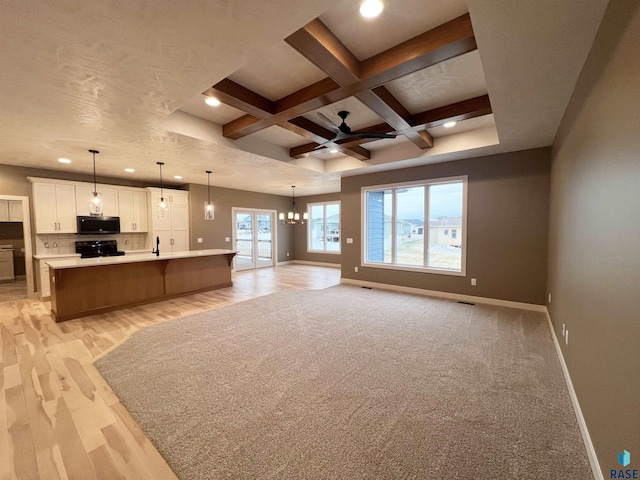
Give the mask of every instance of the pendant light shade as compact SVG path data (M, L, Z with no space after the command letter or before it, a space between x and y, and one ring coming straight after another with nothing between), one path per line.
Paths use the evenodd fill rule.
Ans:
M94 188L93 192L89 196L89 212L90 216L103 216L103 203L101 194L97 193L96 174L96 170L95 155L100 152L96 150L88 150L93 156L93 172Z
M204 216L205 220L214 220L214 206L211 201L210 192L210 177L211 171L207 170L207 182L208 192L207 190L208 196L207 201L204 202Z
M155 162L159 165L160 173L160 198L158 199L156 211L157 218L166 218L168 214L168 205L166 200L163 195L162 169L164 162Z
M279 220L284 224L288 224L292 225L297 224L304 224L308 220L308 216L307 212L303 212L302 218L299 212L297 206L295 202L295 186L292 186L292 203L290 211L286 215L286 219L284 213L279 213Z

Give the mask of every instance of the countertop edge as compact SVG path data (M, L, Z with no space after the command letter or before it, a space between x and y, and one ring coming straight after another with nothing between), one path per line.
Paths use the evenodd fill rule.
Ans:
M109 257L87 258L83 259L79 258L72 258L57 260L45 260L45 262L52 270L61 269L123 264L164 260L187 258L195 258L203 256L235 255L238 251L222 249L210 249L208 250L198 250L179 252L162 253L158 256L150 253L146 254L142 253L120 256Z

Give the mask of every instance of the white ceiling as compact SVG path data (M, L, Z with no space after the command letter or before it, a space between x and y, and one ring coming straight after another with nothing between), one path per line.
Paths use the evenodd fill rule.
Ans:
M288 0L176 1L158 0L154 2L0 2L0 163L83 173L92 173L91 148L98 149L97 165L98 175L158 182L157 160L165 162L163 176L182 175L184 183L206 184L205 169L213 170L212 185L286 195L295 183L299 196L338 191L341 176L551 145L608 1L604 0L542 0L534 2L508 2L494 0L388 0L380 18L366 21L357 14L358 0ZM276 126L234 141L223 138L221 125L245 114L225 104L215 108L204 105L201 93L226 77L273 100L323 78L324 74L287 46L283 39L318 16L360 60L366 58L465 13L469 9L479 49L395 81L386 86L412 114L489 92L494 114L460 123L449 132L441 127L429 130L437 140L433 149L421 150L403 138L367 143L373 157L367 162L329 154L298 160L289 159L288 148L310 141ZM339 123L335 113L343 107L352 112L347 122L354 129L382 122L368 108L351 98L318 110ZM74 163L64 167L56 158L69 157ZM125 166L137 169L133 174L124 173ZM318 123L315 111L306 115Z

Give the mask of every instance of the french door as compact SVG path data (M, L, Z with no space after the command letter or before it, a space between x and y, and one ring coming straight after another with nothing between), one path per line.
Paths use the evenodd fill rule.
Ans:
M235 265L233 270L237 271L272 266L276 265L275 225L276 211L267 210L233 208L233 241L237 254L234 259Z

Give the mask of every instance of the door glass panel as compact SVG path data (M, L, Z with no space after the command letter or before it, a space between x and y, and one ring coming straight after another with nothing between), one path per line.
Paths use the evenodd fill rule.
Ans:
M237 212L235 216L236 240L236 245L235 247L238 253L235 258L236 260L236 269L241 270L247 268L255 268L253 252L254 251L253 234L253 218L251 212Z
M272 214L257 214L257 250L258 266L273 265L273 251L272 228Z

